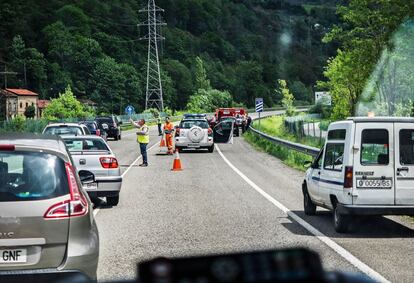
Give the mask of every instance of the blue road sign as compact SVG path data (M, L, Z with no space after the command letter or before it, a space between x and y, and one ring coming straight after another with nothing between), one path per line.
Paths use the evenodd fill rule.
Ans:
M125 109L125 113L128 115L132 115L135 111L134 107L130 105L128 105Z
M264 105L263 98L256 98L255 101L255 108L256 112L259 112L257 113L263 112L264 108Z

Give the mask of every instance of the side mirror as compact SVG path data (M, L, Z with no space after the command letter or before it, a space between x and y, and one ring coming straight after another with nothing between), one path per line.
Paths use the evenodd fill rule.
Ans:
M89 184L95 182L95 178L94 174L88 171L80 171L79 174L80 179L83 185L84 184Z
M313 162L311 161L305 161L303 164L304 167L306 168L310 168L312 166Z

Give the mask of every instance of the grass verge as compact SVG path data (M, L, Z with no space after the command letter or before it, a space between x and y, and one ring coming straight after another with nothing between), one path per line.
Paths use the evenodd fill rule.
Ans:
M251 132L246 132L243 136L247 142L254 146L255 148L259 150L267 153L278 158L284 163L289 166L297 169L302 171L306 171L306 169L303 165L305 161L311 161L312 157L308 155L289 149L280 145L275 144L265 139L263 139Z

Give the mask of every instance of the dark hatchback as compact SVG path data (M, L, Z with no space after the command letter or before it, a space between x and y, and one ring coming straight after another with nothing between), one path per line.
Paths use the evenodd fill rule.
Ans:
M95 121L84 121L79 123L82 124L86 126L89 130L92 136L93 135L99 136L101 137L105 140L107 140L108 136L107 130L108 132L109 127L107 124L103 123L101 124Z
M118 118L114 116L106 116L102 117L98 117L94 120L98 123L98 125L108 124L108 128L106 131L108 135L108 138L113 138L116 140L120 140L121 138L121 126L122 122L118 120Z

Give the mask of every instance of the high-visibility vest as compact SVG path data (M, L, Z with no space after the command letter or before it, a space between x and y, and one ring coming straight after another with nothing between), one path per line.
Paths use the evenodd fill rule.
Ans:
M142 135L137 135L137 141L138 143L147 144L149 143L149 131L146 133L148 134ZM147 125L144 125L140 128L148 128L146 129L149 130Z

